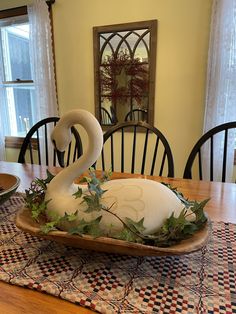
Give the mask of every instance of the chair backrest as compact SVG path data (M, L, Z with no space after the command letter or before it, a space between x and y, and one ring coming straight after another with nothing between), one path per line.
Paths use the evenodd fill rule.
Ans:
M229 135L229 129L235 129L234 134L236 137L236 121L222 124L215 127L210 130L203 135L201 137L193 147L187 160L183 176L183 178L192 179L193 166L195 165L198 175L198 179L203 180L203 172L202 155L203 145L209 145L209 176L210 181L214 181L214 148L216 144L218 134L222 134L223 146L222 170L221 173L221 182L225 182L226 178L227 160L227 154L228 150L227 147Z
M111 127L104 135L104 143L101 158L97 163L98 166L100 161L100 163L102 170L108 170L132 173L151 175L155 174L162 176L165 171L165 176L172 177L174 176L174 166L172 153L169 145L163 134L156 128L142 121L134 121L132 122L124 122Z
M125 121L147 121L147 110L145 109L138 108L134 109L128 112L125 117Z
M42 120L36 123L29 131L23 141L19 155L18 160L19 163L24 163L29 162L32 164L36 164L50 166L58 166L56 151L53 146L50 139L50 135L57 122L61 118L57 117L50 117ZM65 155L64 165L68 166L72 162L73 162L83 154L82 144L80 136L78 132L75 127L72 127L71 130L73 137L72 142L70 143ZM26 155L28 156L26 159Z

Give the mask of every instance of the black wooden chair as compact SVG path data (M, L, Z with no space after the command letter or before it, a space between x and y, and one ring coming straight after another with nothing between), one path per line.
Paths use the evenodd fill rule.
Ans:
M234 132L234 140L236 137L236 121L234 122L224 123L213 128L204 134L197 142L194 146L187 160L183 176L183 178L192 179L193 173L193 166L198 177L198 179L203 180L203 175L202 155L203 145L209 145L209 173L205 173L204 176L209 175L210 182L214 180L214 147L216 140L217 134L222 134L223 144L223 156L222 161L221 182L225 182L226 177L227 161L227 153L228 151L227 146L229 135L231 128Z
M125 121L147 121L147 111L146 109L136 108L138 109L134 109L128 112L125 117Z
M172 153L169 145L163 134L156 128L142 121L134 121L130 122L124 122L111 127L104 135L104 144L101 156L101 160L97 161L96 165L98 170L100 164L101 170L108 170L132 173L151 175L155 174L160 176L164 175L170 177L174 177L174 166Z
M36 123L29 131L23 141L20 151L18 159L18 163L24 163L28 162L32 164L36 164L50 166L57 166L59 163L57 157L56 152L51 142L50 135L57 122L61 118L57 117L50 117L42 120ZM83 154L82 144L80 136L78 132L74 126L71 129L73 136L73 138L66 152L64 160L64 164L60 164L61 167L68 166L72 162L73 162Z

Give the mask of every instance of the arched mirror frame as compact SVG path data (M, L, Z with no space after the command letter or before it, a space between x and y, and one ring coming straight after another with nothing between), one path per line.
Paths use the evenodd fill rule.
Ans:
M148 56L148 93L147 116L147 122L153 126L154 120L154 109L155 87L156 60L157 38L157 20L150 20L146 21L119 24L103 26L97 26L93 28L93 39L94 61L94 81L95 103L95 113L98 120L101 124L103 129L105 130L118 122L124 122L116 119L109 125L102 124L101 99L101 80L100 76L101 56L101 51L100 42L100 38L102 34L112 33L116 33L128 31L140 30L145 29L150 35L149 39Z

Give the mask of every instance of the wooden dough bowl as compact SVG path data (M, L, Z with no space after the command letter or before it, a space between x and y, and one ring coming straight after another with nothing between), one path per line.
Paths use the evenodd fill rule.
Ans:
M76 235L71 235L63 231L52 231L47 234L43 234L40 230L40 226L32 219L30 211L26 208L22 208L17 213L15 221L18 228L35 236L49 240L55 241L65 245L84 249L110 253L131 255L134 256L156 256L179 255L188 254L196 251L202 248L206 243L208 239L210 227L209 226L209 221L202 230L197 231L194 235L187 239L183 240L178 244L166 248L146 245L111 238L103 237L94 238L88 235L84 235L83 237Z

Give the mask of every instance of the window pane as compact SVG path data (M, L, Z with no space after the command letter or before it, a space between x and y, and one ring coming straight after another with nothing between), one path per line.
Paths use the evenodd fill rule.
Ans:
M13 27L9 27L8 36L9 51L9 55L11 70L11 75L12 77L8 80L14 80L18 79L25 80L31 80L32 78L30 65L29 46L29 25L23 25L25 26Z
M29 47L29 26L28 22L20 22L19 24L9 25L10 24L1 27L1 47L2 63L0 65L3 69L4 74L3 81L3 85L5 93L5 112L7 112L6 119L7 117L6 126L6 135L13 136L24 136L36 121L36 116L34 103L35 93L33 83L23 82L21 81L32 81ZM19 80L19 82L15 82Z
M7 81L14 81L18 79L23 80L31 80L32 78L30 65L29 46L29 24L21 24L13 26L3 27L1 31L2 33L2 41L3 55L4 65L5 77Z
M9 122L10 136L24 136L32 126L36 122L33 110L34 106L34 102L35 92L33 87L23 86L17 86L13 87L6 87L6 96L8 108L9 116Z

